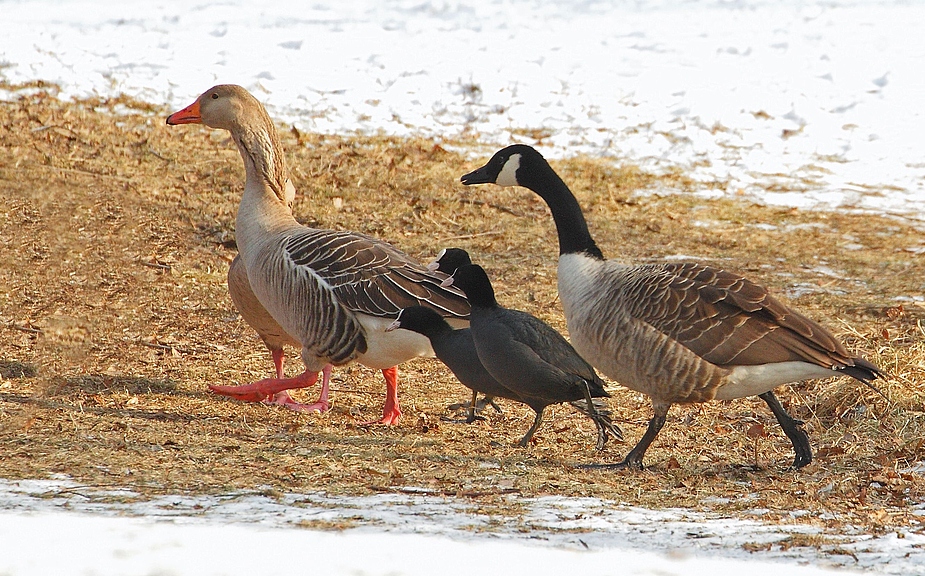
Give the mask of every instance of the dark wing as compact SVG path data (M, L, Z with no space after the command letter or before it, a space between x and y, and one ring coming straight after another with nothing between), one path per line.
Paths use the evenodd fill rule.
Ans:
M302 229L289 238L284 249L295 267L308 269L328 287L341 305L354 312L360 312L374 316L395 318L402 308L421 305L436 309L442 317L468 319L469 306L462 292L452 287L443 288L439 284L447 277L443 273L429 270L409 256L382 241L358 233L310 229Z
M621 298L633 317L644 321L712 363L720 366L749 365L789 361L804 361L831 368L839 368L855 364L844 347L831 333L814 321L790 309L768 293L766 289L736 274L701 264L689 263L671 263L636 267L630 270Z
M523 401L520 394L499 382L491 375L481 362L471 335L470 328L448 331L435 339L431 339L434 350L437 356L454 374L461 383L473 390L492 396L505 398L518 401Z
M556 330L541 320L526 312L508 309L502 309L497 312L506 317L505 324L510 331L510 336L513 341L522 345L541 361L549 366L552 372L561 372L563 381L575 382L574 375L588 382L592 397L609 396L604 389L604 384L591 365L580 356L566 339Z

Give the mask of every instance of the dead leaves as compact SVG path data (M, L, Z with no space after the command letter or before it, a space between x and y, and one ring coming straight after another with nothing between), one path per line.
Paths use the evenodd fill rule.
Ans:
M0 105L0 339L0 442L12 448L0 462L0 475L11 479L65 472L82 482L111 484L118 470L133 470L130 480L141 492L210 492L266 486L279 491L316 490L356 494L423 487L435 493L492 496L505 493L593 496L649 507L689 506L735 516L748 508L833 514L839 523L875 528L916 523L908 504L923 499L923 473L906 471L925 459L921 366L925 366L922 307L895 303L894 295L915 296L922 284L908 253L893 248L921 243L920 232L868 215L821 215L683 195L637 194L661 186L689 191L695 184L680 173L657 176L603 159L572 158L556 165L581 200L601 248L632 262L688 254L748 273L778 293L792 283L818 281L810 265L817 255L843 274L836 287L851 298L822 291L799 297L798 308L842 334L849 348L888 368L893 378L883 384L894 407L841 378L785 388L778 392L791 414L805 421L818 464L792 472L792 447L762 402L744 400L673 409L664 430L647 455L648 470L583 472L574 464L620 460L644 431L650 408L647 400L613 383L611 405L629 440L609 445L603 455L593 450L594 427L570 409L553 410L528 449L513 446L532 421L532 410L507 402L504 414L473 425L440 421L447 405L466 392L435 360L419 360L402 367L401 397L405 416L399 426L360 428L355 423L381 414L382 384L378 373L356 366L335 369L334 408L321 416L219 399L207 392L207 384L241 384L270 375L273 366L261 342L234 312L224 283L228 262L234 255L234 218L244 175L232 143L216 132L168 129L159 113L127 111L117 121L90 103L59 102L47 93ZM294 213L305 224L373 233L426 261L452 240L479 256L491 269L507 304L534 313L566 333L556 293L554 227L541 200L519 189L461 189L457 177L477 166L478 142L437 144L427 139L322 135L287 130L281 135L298 193ZM850 231L865 250L838 251L839 238ZM297 356L287 363L290 373L298 368Z

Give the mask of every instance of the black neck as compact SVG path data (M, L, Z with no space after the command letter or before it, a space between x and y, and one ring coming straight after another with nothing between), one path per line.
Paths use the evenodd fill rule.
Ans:
M470 306L474 308L483 308L487 309L500 307L495 297L493 289L490 284L486 287L478 287L480 288L470 295L471 290L466 292Z
M485 271L480 266L474 265L466 265L457 270L454 276L454 284L458 286L465 294L469 303L472 308L482 308L486 309L499 307L492 285Z
M533 191L543 198L549 207L556 225L561 255L568 254L585 253L597 259L603 259L603 255L591 236L580 206L573 194L564 182L545 161L541 160L536 170L524 175L518 174L518 183Z
M439 316L439 320L436 320L424 326L422 326L420 332L425 336L429 338L437 337L441 335L449 333L453 331L452 326L443 318Z

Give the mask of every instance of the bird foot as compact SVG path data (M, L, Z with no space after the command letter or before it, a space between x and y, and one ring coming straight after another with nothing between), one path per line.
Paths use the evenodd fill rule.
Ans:
M795 458L792 467L795 471L806 466L812 462L812 456L810 452L806 454L798 454Z
M384 425L388 426L397 425L401 416L401 412L397 409L392 411L386 410L383 411L383 416L378 420L365 422L358 424L361 426Z
M481 412L486 408L490 406L499 414L503 414L502 409L496 404L492 398L486 397L478 399L475 406L475 412ZM452 411L471 410L471 404L468 400L447 405L447 409Z
M330 405L328 401L322 399L317 402L310 404L306 404L298 402L291 397L286 390L275 395L272 399L264 400L264 403L270 405L280 405L298 412L317 412L322 413L326 412L330 409Z
M471 417L467 415L467 418L457 418L441 417L441 420L445 422L457 424L470 424L476 421L486 421L487 419L485 416L475 415Z
M487 406L491 406L498 414L503 414L502 410L493 400L486 397L478 401L476 405L476 410L479 411L483 410Z
M468 400L454 403L447 406L447 409L453 411L468 410L470 406L470 402Z
M625 460L621 461L622 462L607 464L581 464L576 467L580 469L599 469L620 470L631 469L642 470L643 466L641 462Z
M592 418L596 426L598 434L596 448L599 452L603 450L609 437L613 437L615 441L622 442L623 438L622 430L615 424L611 420L608 416L598 413L596 413Z
M239 386L217 385L210 384L208 388L214 393L247 402L262 402L270 399L272 395L276 392L270 384L277 379L266 379L251 384Z
M268 378L250 384L238 386L216 385L208 385L209 389L217 394L248 402L259 402L275 400L274 396L287 390L307 387L313 385L317 380L317 373L306 372L295 378ZM289 401L295 402L290 397Z

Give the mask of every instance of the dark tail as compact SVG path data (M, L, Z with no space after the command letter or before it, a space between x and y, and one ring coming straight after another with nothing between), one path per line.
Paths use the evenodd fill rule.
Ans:
M852 359L853 365L839 369L839 371L859 381L874 391L888 401L891 401L881 390L872 383L874 379L883 378L887 375L875 365L864 359L859 357Z

